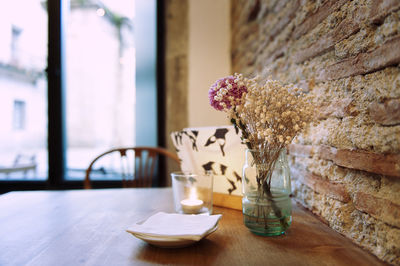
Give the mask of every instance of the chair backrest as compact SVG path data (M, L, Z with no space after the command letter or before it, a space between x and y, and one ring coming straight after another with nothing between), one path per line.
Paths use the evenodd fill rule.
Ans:
M106 174L107 169L101 167L98 169L93 169L96 162L107 156L116 156L119 160L118 164L120 167L120 171L118 174L122 179L122 187L151 187L152 185L153 178L155 167L157 163L157 159L160 155L171 159L179 164L180 164L180 158L176 155L163 148L157 147L128 147L124 148L117 148L106 151L95 158L90 164L86 171L86 174L84 182L84 188L88 189L92 188L90 178L91 175L95 170L104 174Z

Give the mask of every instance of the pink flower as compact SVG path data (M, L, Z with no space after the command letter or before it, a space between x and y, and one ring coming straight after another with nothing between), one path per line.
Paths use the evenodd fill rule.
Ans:
M219 79L210 87L209 91L209 95L210 105L217 110L226 110L230 109L234 105L240 103L243 93L247 92L247 88L243 85L238 85L244 83L238 82L238 77L234 76L230 76L223 78Z

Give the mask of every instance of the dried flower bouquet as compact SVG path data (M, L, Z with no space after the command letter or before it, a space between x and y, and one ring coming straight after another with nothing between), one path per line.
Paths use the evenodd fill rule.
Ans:
M227 112L231 122L241 133L242 140L251 151L258 151L252 153L254 161L257 166L257 182L259 198L267 198L272 200L271 205L276 217L282 217L279 209L273 201L271 189L271 184L272 174L277 160L281 152L307 124L312 118L313 114L312 105L309 103L311 98L305 95L297 88L290 85L284 86L279 81L273 80L267 80L264 84L260 84L258 77L250 79L243 77L243 74L236 74L218 80L212 85L209 91L209 98L211 106L218 110ZM280 223L285 223L283 217ZM264 210L258 212L261 213L266 211Z

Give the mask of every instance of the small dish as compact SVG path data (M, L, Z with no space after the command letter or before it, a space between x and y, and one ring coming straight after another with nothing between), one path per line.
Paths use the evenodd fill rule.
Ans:
M146 242L151 245L163 248L177 248L186 247L191 245L197 242L206 237L217 230L218 226L217 224L216 226L212 228L199 240L188 239L180 238L175 238L158 236L154 236L138 233L131 232L127 231L130 233L134 236Z

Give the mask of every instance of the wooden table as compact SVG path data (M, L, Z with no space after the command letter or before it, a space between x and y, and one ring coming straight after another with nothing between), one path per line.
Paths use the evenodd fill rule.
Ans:
M115 189L56 191L12 192L0 196L0 265L140 265L162 264L197 265L352 265L378 265L383 264L372 255L354 245L349 240L333 231L311 214L293 204L293 223L287 235L276 237L265 237L257 236L249 232L242 222L242 215L240 211L216 207L213 212L223 214L216 232L192 246L179 249L164 249L151 246L124 231L135 222L146 218L155 212L162 211L172 212L172 190L167 189Z

